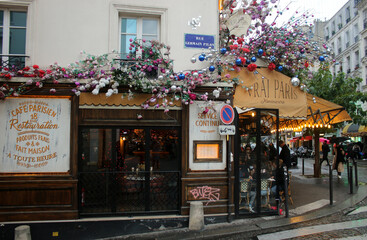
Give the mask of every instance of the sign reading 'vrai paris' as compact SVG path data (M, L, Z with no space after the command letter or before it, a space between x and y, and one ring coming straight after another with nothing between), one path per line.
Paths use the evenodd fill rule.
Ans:
M0 103L0 128L3 134L0 140L0 172L5 173L20 173L43 172L68 172L70 168L70 98L7 98L5 101Z

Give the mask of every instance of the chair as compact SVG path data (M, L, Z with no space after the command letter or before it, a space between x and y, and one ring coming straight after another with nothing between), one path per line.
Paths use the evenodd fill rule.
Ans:
M269 199L270 193L270 181L266 179L262 179L261 182L261 198L265 200L263 204L263 201L261 201L261 207L266 207L270 208L270 197Z
M251 184L250 179L241 179L240 182L240 203L239 201L240 208L238 209L249 209L250 192ZM241 204L243 200L245 204L245 205L241 207Z

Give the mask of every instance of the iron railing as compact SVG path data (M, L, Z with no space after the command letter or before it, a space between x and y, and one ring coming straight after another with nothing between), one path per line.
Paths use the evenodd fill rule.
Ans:
M23 69L25 66L25 59L29 57L30 56L20 55L4 55L0 54L0 71L7 71L16 72L19 70Z
M128 172L107 171L103 172L79 172L79 179L80 201L80 214L85 215L108 214L106 215L119 214L126 214L131 215L135 213L168 212L173 212L178 213L179 209L179 186L180 172L176 171L160 171L148 172L144 171L134 172Z

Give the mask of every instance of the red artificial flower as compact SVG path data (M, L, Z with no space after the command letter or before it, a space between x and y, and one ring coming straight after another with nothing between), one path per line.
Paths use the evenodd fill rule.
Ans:
M247 48L242 48L242 51L245 53L250 53L250 50Z
M246 58L242 57L239 57L242 63L243 66L246 62Z
M251 72L255 71L257 67L257 65L255 64L249 64L247 67L247 69Z
M31 69L27 66L22 69L25 71L29 71Z
M191 93L190 92L189 97L191 100L195 100L196 98L196 94Z
M274 63L270 63L268 66L268 69L272 71L275 70L276 66Z
M47 74L51 74L53 72L49 69L46 70Z
M237 39L238 44L240 44L240 46L243 42L242 38L238 38L240 39Z
M40 67L37 65L33 65L34 70L35 69L38 69Z
M307 69L309 67L309 63L306 61L304 65Z
M6 78L10 80L12 77L10 74L6 74L5 77Z
M43 75L45 74L45 71L43 70L39 70L39 73Z

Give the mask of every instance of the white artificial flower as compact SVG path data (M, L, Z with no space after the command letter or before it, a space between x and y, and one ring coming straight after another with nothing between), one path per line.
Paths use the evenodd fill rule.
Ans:
M219 98L220 92L219 90L213 90L213 95L215 98Z
M92 91L92 94L97 95L99 94L99 90L100 89L96 88Z
M76 91L75 94L76 96L80 96L81 92L80 91Z

